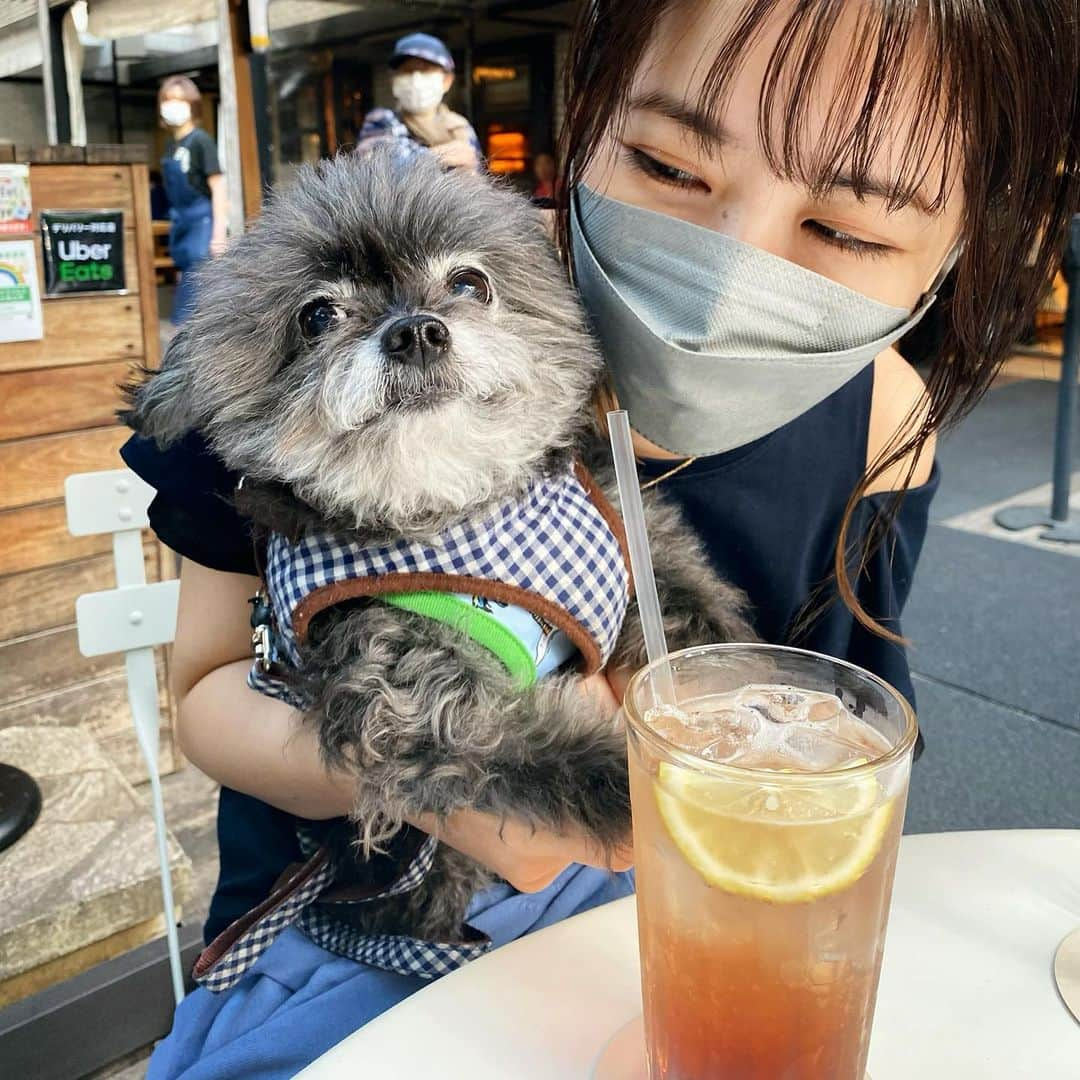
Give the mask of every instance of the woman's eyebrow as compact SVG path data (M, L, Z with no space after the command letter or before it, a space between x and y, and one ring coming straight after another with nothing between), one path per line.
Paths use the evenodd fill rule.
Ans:
M867 197L877 198L894 205L899 199L904 205L900 208L909 207L926 216L937 216L922 191L909 192L902 189L898 190L896 186L882 179L871 177L856 177L846 174L842 174L831 179L828 184L828 192L838 189L854 194L861 203Z
M716 146L731 145L736 141L723 125L701 108L657 90L632 96L629 103L629 110L652 112L673 121L689 131L705 144Z

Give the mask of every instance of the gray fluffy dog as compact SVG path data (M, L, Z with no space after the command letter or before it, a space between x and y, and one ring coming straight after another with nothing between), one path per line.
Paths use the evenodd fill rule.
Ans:
M129 389L131 426L165 444L199 428L226 466L245 477L237 500L259 528L292 537L327 528L375 541L436 536L459 519L520 495L540 478L585 459L601 487L614 489L591 405L602 364L577 301L537 213L525 200L489 180L440 169L432 159L403 164L381 151L364 158L344 156L301 171L296 183L270 201L258 221L200 275L198 308L168 348L162 369ZM335 843L339 880L364 880L373 851L393 849L406 819L473 808L559 832L581 829L608 850L626 840L630 826L625 734L583 693L580 674L562 671L522 689L490 652L452 626L372 600L331 606L312 621L296 678L328 764L353 771L357 797L348 841ZM670 647L753 638L741 594L715 577L694 537L653 492L645 500ZM374 903L353 905L348 917L365 931L405 933L430 940L458 940L468 899L491 878L479 865L441 844L433 868L418 890ZM610 662L633 669L646 660L636 609L632 602Z

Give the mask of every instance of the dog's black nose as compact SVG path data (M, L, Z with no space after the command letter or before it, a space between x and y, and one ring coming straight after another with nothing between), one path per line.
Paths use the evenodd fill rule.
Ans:
M389 359L418 367L428 367L446 354L450 344L450 331L442 321L430 315L416 315L398 319L385 330L381 340L383 350Z

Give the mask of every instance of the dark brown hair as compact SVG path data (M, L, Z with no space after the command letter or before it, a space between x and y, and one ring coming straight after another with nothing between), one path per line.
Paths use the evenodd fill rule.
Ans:
M190 104L193 121L201 121L202 95L195 83L189 77L181 75L174 75L166 78L161 85L158 92L158 104L159 108L169 91L179 91L179 96Z
M776 173L824 194L843 172L853 176L857 195L868 179L869 167L902 102L915 102L889 203L899 209L927 189L932 210L942 207L954 175L963 194L962 251L936 311L938 346L930 357L925 399L873 463L848 501L839 530L833 566L839 595L860 623L885 637L901 640L863 608L851 583L888 535L903 495L892 496L858 548L849 537L854 511L875 479L910 458L909 482L921 448L932 435L957 420L976 404L1029 320L1059 256L1069 215L1080 209L1078 103L1080 28L1077 0L880 0L861 4L846 73L831 90L821 88L827 45L848 0L732 0L732 22L717 46L698 105L714 118L723 110L733 74L769 18L784 22L765 73L759 101L758 135ZM594 157L607 130L621 127L635 73L662 19L691 0L587 0L580 13L566 76L567 111L560 154L571 182ZM818 93L832 93L823 130L808 131L811 104ZM559 206L558 236L568 253L568 193ZM811 618L806 612L793 633L805 630Z

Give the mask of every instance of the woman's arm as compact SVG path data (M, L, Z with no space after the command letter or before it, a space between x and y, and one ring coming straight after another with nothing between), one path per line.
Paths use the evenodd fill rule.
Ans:
M224 174L217 173L208 177L207 182L211 193L212 213L212 231L210 243L210 253L215 256L219 255L225 248L227 241L228 213L228 195Z
M172 684L177 703L177 734L181 750L196 766L217 781L303 818L320 819L347 814L351 804L351 782L346 776L329 772L321 764L315 732L304 726L301 715L286 704L249 689L246 681L251 661L248 599L260 588L258 578L212 571L185 559L182 565L178 625L172 660Z
M218 782L301 817L319 819L346 815L352 807L353 782L347 774L328 770L320 758L317 736L296 710L249 688L246 681L251 662L248 600L260 586L256 577L217 572L186 560L182 564L179 615L172 660L172 683L177 702L177 735L182 750L196 766ZM461 812L440 823L433 816L413 823L490 867L523 892L543 888L573 861L606 866L603 856L583 836L558 836L534 831L524 823L502 820L471 812ZM586 688L614 711L615 705L602 679L596 677ZM629 842L612 868L625 869L630 863Z

